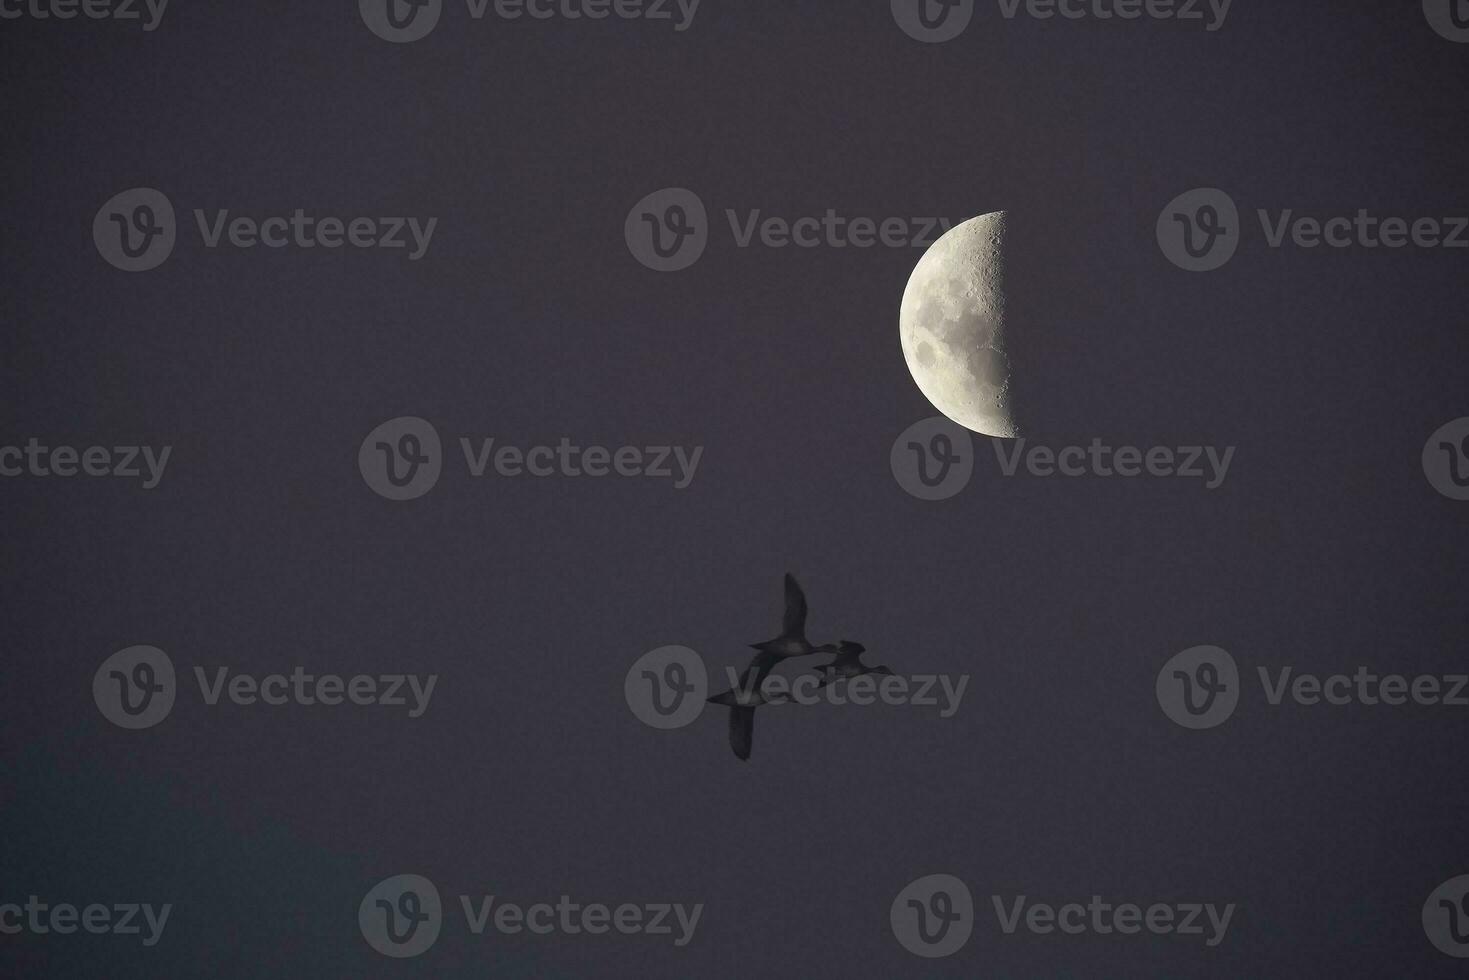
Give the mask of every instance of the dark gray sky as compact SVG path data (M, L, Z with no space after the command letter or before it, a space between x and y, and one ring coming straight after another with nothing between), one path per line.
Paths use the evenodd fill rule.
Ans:
M348 3L283 7L177 1L154 33L112 22L0 22L4 186L0 190L1 445L173 445L166 479L150 492L122 479L3 479L7 683L0 687L0 901L174 903L158 947L115 936L1 936L0 959L15 976L116 976L1447 976L1458 966L1425 940L1418 911L1434 886L1469 869L1468 796L1452 765L1464 709L1267 706L1254 667L1416 674L1463 671L1465 506L1434 493L1418 462L1427 435L1466 411L1463 251L1268 248L1253 213L1463 215L1465 48L1429 31L1417 4L1235 3L1221 31L1173 22L1009 21L985 3L961 38L931 46L904 37L884 3L702 4L694 23L473 21L452 2L432 36L400 46L374 38ZM1033 442L1237 446L1228 481L1212 493L1191 480L1002 478L983 439L968 489L937 504L909 497L888 471L892 440L931 410L902 363L896 310L918 249L737 249L724 209L784 216L970 216L1007 208L1018 245L1011 317L1045 411ZM623 702L624 673L647 649L685 643L721 672L775 632L784 571L806 585L815 639L857 638L894 671L971 675L957 716L911 707L772 709L760 715L750 764L730 756L721 710L673 733L644 727ZM459 920L419 959L384 961L357 932L356 905L375 881L421 873L452 898L705 903L695 940L684 950L657 936L470 937ZM194 207L263 217L300 208L319 215L438 217L430 253L205 249L191 223ZM315 673L438 673L438 690L422 719L385 708L205 706L193 686L193 666L266 674L299 666ZM1115 900L1237 902L1228 938L1003 935L988 896L1083 902L1094 893ZM693 485L634 479L469 479L457 437L505 442L704 446ZM1227 647L1249 676L1240 710L1220 729L1188 733L1158 710L1153 678L1173 653L1204 642ZM369 492L355 466L359 442L379 422L406 414L430 419L446 441L446 473L425 498L394 504ZM169 719L140 733L108 725L88 695L101 660L129 644L156 644L179 666L184 688ZM973 939L951 959L918 961L889 932L888 905L913 878L957 874L982 906ZM181 217L177 249L160 269L128 276L101 261L89 233L102 202L136 185L166 192ZM1236 258L1209 275L1175 269L1153 239L1162 206L1199 185L1228 189L1248 228ZM669 185L697 191L716 228L694 267L660 275L635 263L622 237L629 207Z

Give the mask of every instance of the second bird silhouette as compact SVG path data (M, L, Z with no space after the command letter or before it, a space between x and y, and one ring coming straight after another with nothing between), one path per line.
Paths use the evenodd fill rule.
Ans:
M893 675L892 671L885 665L869 666L860 661L866 647L859 643L843 640L837 644L836 657L831 663L816 666L816 671L823 676L818 687L824 687L839 680L868 675Z

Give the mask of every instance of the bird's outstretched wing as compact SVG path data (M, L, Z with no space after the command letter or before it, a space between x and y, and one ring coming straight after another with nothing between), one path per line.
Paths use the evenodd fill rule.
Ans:
M740 678L740 685L742 689L753 693L758 691L765 680L780 660L778 655L762 650L753 657Z
M784 580L785 592L785 608L782 635L788 637L804 637L807 614L807 602L803 591L791 573L786 573Z
M762 684L780 658L776 656L762 651L754 656L747 667L740 675L734 688L720 695L706 699L711 702L725 705L742 704L748 699L758 695Z
M753 724L755 709L750 707L732 707L730 711L729 728L729 738L731 747L736 757L747 762L752 751L753 733Z

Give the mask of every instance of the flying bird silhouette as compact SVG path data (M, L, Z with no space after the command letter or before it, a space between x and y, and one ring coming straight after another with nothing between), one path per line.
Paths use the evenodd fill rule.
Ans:
M752 648L758 651L742 674L737 688L709 698L708 702L730 707L729 737L732 750L739 759L748 761L752 750L754 711L760 705L789 701L790 697L767 698L761 690L761 686L775 666L786 659L818 653L840 653L839 648L831 645L813 646L806 637L807 602L803 591L793 576L785 574L785 609L781 634L772 640L751 644Z

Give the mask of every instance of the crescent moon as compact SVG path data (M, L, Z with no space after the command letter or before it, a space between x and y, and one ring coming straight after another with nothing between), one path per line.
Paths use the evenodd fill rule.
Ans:
M995 212L967 220L944 234L919 260L908 282L900 307L900 336L906 363L920 390L938 411L957 423L980 434L1005 438L1018 437L1021 431L1013 409L1012 370L1006 343L1005 245L1006 212Z

